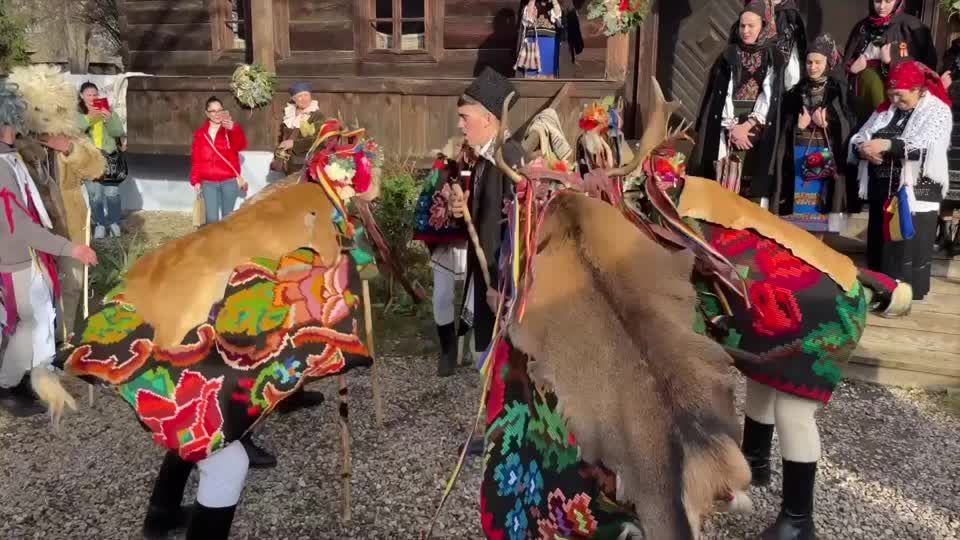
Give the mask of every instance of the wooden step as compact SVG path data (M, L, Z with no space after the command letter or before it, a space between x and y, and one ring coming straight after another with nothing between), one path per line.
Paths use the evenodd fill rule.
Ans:
M931 284L931 291L923 301L913 302L911 315L901 318L886 318L870 315L864 335L844 373L846 377L883 384L903 386L947 386L960 387L960 280L934 277Z

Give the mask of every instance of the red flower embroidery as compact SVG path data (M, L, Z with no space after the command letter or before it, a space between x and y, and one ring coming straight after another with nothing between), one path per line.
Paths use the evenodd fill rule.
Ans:
M819 167L823 165L824 161L823 154L820 152L816 152L807 156L806 158L808 166L813 167Z
M782 335L786 333L799 331L802 321L802 314L792 291L786 288L778 286L770 282L764 281L751 284L749 291L752 307L754 329L760 334L770 336Z
M221 432L223 420L217 397L223 383L223 376L208 380L199 372L184 370L174 390L173 399L158 395L146 389L138 389L136 397L136 411L143 421L154 433L154 441L168 449L176 450L184 460L195 462L205 458L223 441Z
M795 256L788 250L768 239L763 239L758 243L755 258L757 268L765 276L764 280L795 291L807 288L814 285L821 278L821 273L810 265Z
M430 210L430 215L428 222L431 227L438 230L450 227L452 215L447 208L451 190L449 183L444 182L443 187L435 190L432 199L432 204Z
M727 257L734 257L748 250L756 247L759 241L759 237L751 231L721 228L718 233L711 240L712 245L723 255Z

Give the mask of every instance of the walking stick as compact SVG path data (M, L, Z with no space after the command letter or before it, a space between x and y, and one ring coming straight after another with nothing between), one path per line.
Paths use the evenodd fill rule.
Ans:
M89 316L89 265L83 264L83 285L82 289L83 305L83 317L85 321ZM84 192L84 198L87 202L86 206L87 208L84 232L84 242L86 246L90 247L90 228L91 212L89 200L87 199L85 189ZM91 383L88 387L88 401L91 408L93 407L95 398L95 391L94 387Z
M379 374L378 362L375 357L375 345L373 329L372 308L372 303L370 293L369 280L362 280L362 289L364 308L365 329L368 352L372 361L372 385L375 410L375 417L379 428L382 428L384 423L384 413Z
M351 517L351 474L352 468L351 445L351 435L348 420L348 407L347 398L348 392L345 375L338 375L339 391L339 411L343 452L342 463L342 494L343 498L342 519L345 523L350 521Z
M465 205L463 209L463 218L467 228L468 234L475 249L476 253L481 269L483 279L487 288L491 288L491 279L485 254L480 243L479 237L474 225L469 209ZM462 200L465 196L463 190L459 183L456 181L453 185L453 189L456 196Z

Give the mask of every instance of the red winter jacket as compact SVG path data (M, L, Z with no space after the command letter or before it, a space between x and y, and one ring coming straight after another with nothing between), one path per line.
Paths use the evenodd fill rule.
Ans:
M190 181L191 185L198 185L203 181L210 181L219 182L235 178L240 170L239 152L245 150L247 146L247 142L244 132L238 123L234 123L233 129L229 131L222 127L217 131L214 143L220 154L233 165L233 169L211 148L209 133L209 121L204 121L201 127L195 131L192 143Z

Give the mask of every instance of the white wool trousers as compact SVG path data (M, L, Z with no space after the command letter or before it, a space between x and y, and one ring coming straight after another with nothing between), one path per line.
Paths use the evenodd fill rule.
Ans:
M433 274L433 294L432 299L434 320L437 326L443 326L453 323L455 319L455 293L457 281L464 281L466 269L466 248L464 243L438 245L433 251L431 258L431 263Z
M745 408L746 415L757 422L768 425L774 425L780 442L781 454L784 460L801 463L810 463L818 461L821 455L821 444L815 414L823 405L817 401L796 396L778 391L770 387L748 379Z
M3 345L0 363L0 388L11 388L19 384L24 376L34 367L49 362L55 354L54 326L55 314L49 280L44 273L35 264L11 274L19 319L16 327Z
M436 325L443 326L453 323L455 319L455 293L456 279L454 274L447 270L434 266L433 271L433 294L432 298L433 310L433 314Z
M205 459L198 462L197 466L199 473L199 483L197 495L197 502L208 508L224 508L236 506L240 498L249 466L249 459L246 451L240 441L235 441Z

